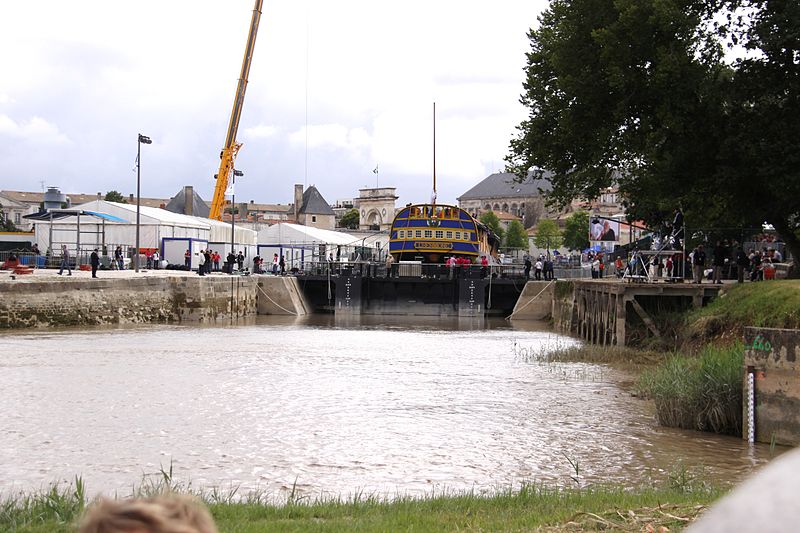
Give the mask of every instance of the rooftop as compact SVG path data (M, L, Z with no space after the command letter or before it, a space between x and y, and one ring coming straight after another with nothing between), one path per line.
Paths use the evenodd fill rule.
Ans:
M540 189L548 192L551 188L550 183L545 179L535 179L531 173L524 181L520 182L515 174L511 173L493 173L456 199L460 201L474 199L515 197L526 198L540 195ZM543 175L548 176L547 172Z

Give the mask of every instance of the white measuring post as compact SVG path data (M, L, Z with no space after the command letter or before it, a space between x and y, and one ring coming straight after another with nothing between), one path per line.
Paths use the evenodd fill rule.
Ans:
M748 443L753 444L754 442L755 432L754 393L754 372L747 372L747 396L748 428Z

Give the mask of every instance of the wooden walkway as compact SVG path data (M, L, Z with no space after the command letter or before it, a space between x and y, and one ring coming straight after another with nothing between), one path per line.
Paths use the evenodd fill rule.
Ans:
M638 316L653 336L660 337L661 331L648 310L654 300L669 299L678 305L700 307L715 297L724 285L681 283L632 283L614 279L602 280L575 280L572 300L562 314L561 327L594 344L624 346L626 342L626 334L631 312Z

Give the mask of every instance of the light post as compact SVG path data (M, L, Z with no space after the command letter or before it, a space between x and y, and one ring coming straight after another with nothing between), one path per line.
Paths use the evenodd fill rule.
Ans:
M235 245L235 178L238 176L243 176L243 172L239 170L234 169L233 174L231 188L231 255L236 256L234 249ZM233 272L233 268L232 263L229 266L231 275Z
M140 240L140 164L141 144L151 144L152 140L148 137L138 133L137 154L137 200L136 223L136 236L135 263L135 273L139 272Z

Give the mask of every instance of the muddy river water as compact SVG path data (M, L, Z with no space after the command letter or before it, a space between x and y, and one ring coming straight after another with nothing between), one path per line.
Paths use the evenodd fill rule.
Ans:
M0 492L33 490L82 475L90 491L126 494L145 477L171 467L176 480L197 487L262 491L279 496L292 489L308 495L419 494L449 490L504 488L533 480L565 485L612 481L631 486L663 479L686 469L717 481L735 481L772 457L769 446L749 446L740 439L657 427L651 403L632 396L622 383L630 378L601 366L582 364L548 364L536 359L554 347L575 342L538 324L511 325L507 322L461 322L451 319L364 318L347 322L326 315L295 319L261 317L252 323L227 327L167 326L61 331L28 331L0 334Z

